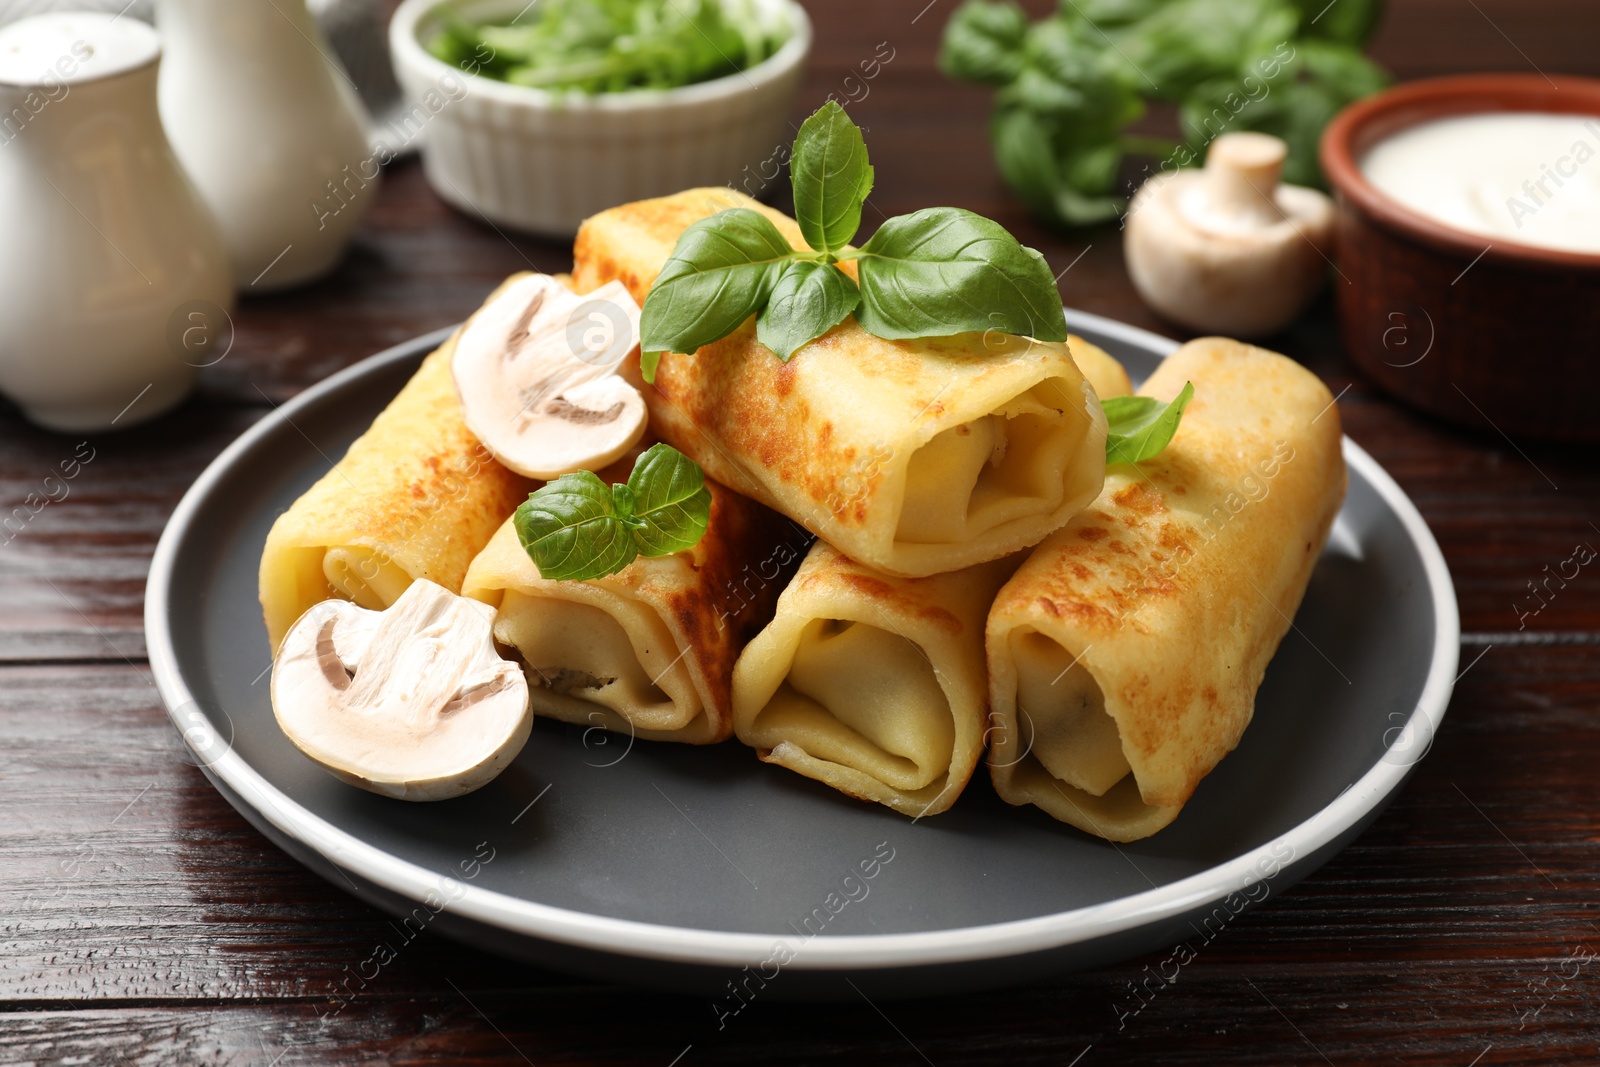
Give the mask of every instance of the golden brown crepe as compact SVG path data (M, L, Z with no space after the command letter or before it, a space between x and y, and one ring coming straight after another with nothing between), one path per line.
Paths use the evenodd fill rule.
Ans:
M1020 560L1017 556L945 574L915 579L885 576L852 560L824 542L817 542L780 598L774 620L748 645L735 668L733 686L734 729L741 741L757 749L761 758L825 783L849 795L879 802L913 816L937 814L949 808L971 777L983 749L987 701L984 661L984 620L993 597Z
M656 434L698 462L708 475L783 512L853 558L887 574L918 576L957 570L1032 546L1092 500L1103 482L1104 418L1095 396L1065 346L995 332L891 342L868 335L851 317L783 363L755 339L753 321L695 354L663 356L653 388L642 385ZM574 286L582 293L619 279L641 303L685 227L721 209L743 207L761 211L795 247L806 247L794 220L728 189L699 189L608 210L584 222L575 245Z
M708 480L712 501L708 530L693 550L662 557L640 557L615 575L585 581L545 580L519 541L511 518L506 520L468 570L462 593L498 608L493 634L524 664L535 714L648 739L711 744L731 735L730 680L734 663L746 641L770 619L778 594L809 540L803 531L761 505ZM608 482L624 482L634 464L631 456L599 475Z
M500 524L530 492L533 484L505 469L489 455L464 424L451 376L450 359L457 333L426 358L415 375L338 463L274 522L261 558L259 594L273 651L294 621L313 604L338 596L375 611L390 606L415 578L425 578L458 593L469 564Z
M1330 393L1316 377L1285 357L1233 341L1211 338L1191 342L1167 359L1139 392L1166 401L1192 380L1196 391L1174 439L1162 454L1141 464L1111 467L1103 493L1092 506L1039 546L998 595L988 619L987 645L993 720L990 763L995 789L1012 805L1032 804L1087 832L1121 842L1146 837L1172 822L1203 776L1239 743L1268 663L1289 627L1346 490L1339 417Z
M1101 348L1076 335L1068 335L1068 345L1075 363L1100 398L1130 395L1133 391L1132 382L1122 364Z

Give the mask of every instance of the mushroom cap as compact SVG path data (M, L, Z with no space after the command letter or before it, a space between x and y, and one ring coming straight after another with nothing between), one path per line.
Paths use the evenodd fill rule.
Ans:
M429 801L462 795L486 785L513 761L530 736L532 718L527 682L520 668L497 655L492 638L493 609L419 579L386 611L371 611L342 600L322 601L304 613L286 635L272 669L271 695L275 716L284 733L304 754L347 783L400 800Z
M1301 314L1323 285L1331 258L1334 217L1333 203L1319 191L1277 183L1287 147L1278 138L1256 133L1229 133L1213 141L1204 170L1185 170L1154 176L1135 195L1126 220L1125 254L1131 278L1143 299L1167 318L1196 330L1240 337L1258 337L1277 332Z
M636 389L618 374L618 368L638 352L640 309L624 286L614 281L581 298L547 275L530 275L515 280L495 299L473 316L456 341L451 370L467 427L502 465L526 477L547 480L582 469L597 469L616 461L641 438L649 421L644 402Z

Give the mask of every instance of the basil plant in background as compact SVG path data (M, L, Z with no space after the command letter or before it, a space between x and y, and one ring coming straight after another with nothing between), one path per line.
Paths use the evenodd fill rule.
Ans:
M1124 0L1061 0L1059 11L1032 25L1012 0L969 0L954 12L945 29L939 64L952 77L996 87L992 140L1001 175L1040 220L1065 225L1089 225L1113 219L1126 207L1117 182L1126 155L1154 156L1160 170L1199 164L1210 141L1223 132L1246 130L1274 134L1290 146L1282 180L1316 188L1325 185L1316 158L1321 131L1342 107L1387 85L1390 78L1360 51L1381 13L1382 0ZM1128 133L1154 100L1176 104L1185 140L1175 142Z
M1020 243L998 223L961 208L936 207L889 219L864 244L852 248L875 177L861 132L837 102L829 101L802 124L792 152L791 170L797 223L809 249L795 250L767 215L750 208L730 208L695 222L685 230L647 296L641 316L641 371L651 383L663 353L691 353L732 333L754 314L758 340L784 361L854 313L861 328L880 338L897 340L994 330L1050 341L1066 340L1064 313L1055 280L1041 253ZM859 283L836 265L854 260Z

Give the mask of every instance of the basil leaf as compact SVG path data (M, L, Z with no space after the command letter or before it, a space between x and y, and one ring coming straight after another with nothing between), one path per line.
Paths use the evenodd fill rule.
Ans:
M1115 183L1115 175L1124 155L1120 144L1113 143L1085 148L1066 158L1062 166L1063 184L1056 192L1054 206L1057 216L1071 226L1086 226L1108 221L1121 215L1127 204L1124 198L1109 194Z
M1122 34L1114 55L1125 62L1134 78L1146 85L1151 96L1177 101L1208 79L1235 75L1243 58L1271 50L1275 43L1293 40L1300 23L1299 11L1288 0L1171 0Z
M658 443L643 453L637 461L626 486L616 486L618 490L628 489L639 525L632 533L640 554L651 557L686 551L699 542L709 524L711 498L701 470L692 460L664 443Z
M619 523L627 530L634 531L645 528L645 523L636 517L636 498L630 486L626 484L614 484L610 487L614 512Z
M1028 27L1027 16L1016 3L969 0L952 14L944 32L938 59L940 69L953 78L1001 86L1015 77L1021 66L1021 46Z
M1057 123L1020 107L998 111L991 130L997 163L1007 184L1023 199L1033 214L1042 220L1075 226L1096 224L1119 216L1127 202L1112 193L1124 150L1115 138L1098 144L1086 137L1077 141L1068 140L1065 134L1060 135L1065 151L1060 162L1052 153L1052 126Z
M641 349L640 362L641 372L643 379L647 384L655 381L656 374L663 352L645 350Z
M616 514L612 490L598 477L588 470L564 475L536 491L517 509L513 521L520 543L538 567L542 577L553 580L583 580L613 574L629 564L637 555L633 535Z
M1393 81L1388 74L1354 47L1319 41L1304 41L1299 46L1299 57L1304 63L1304 76L1312 82L1324 86L1328 92L1345 103L1379 92Z
M1183 413L1194 394L1193 384L1187 382L1177 397L1167 405L1152 397L1132 396L1108 398L1101 401L1108 423L1107 448L1107 464L1136 463L1153 458L1166 448L1177 431Z
M1180 120L1197 158L1216 135L1228 130L1251 130L1271 134L1285 140L1289 150L1282 177L1285 183L1313 186L1326 186L1318 162L1320 135L1327 123L1351 101L1381 90L1389 83L1388 75L1354 48L1319 40L1304 40L1253 61L1251 67L1262 72L1255 98L1246 97L1233 77L1202 84L1185 98L1180 109Z
M835 266L811 261L795 261L787 266L775 286L769 303L757 319L757 333L759 341L786 362L798 350L828 331L856 309L861 299L859 288L851 278Z
M588 580L619 572L640 555L660 556L690 549L702 538L709 524L711 498L700 469L692 460L665 444L655 444L638 458L626 484L608 485L588 470L562 476L535 492L515 511L514 524L520 543L539 568L542 577L553 580Z
M802 123L792 154L792 183L798 226L812 249L832 255L845 247L860 228L862 207L873 186L874 174L860 130L837 102L831 100Z
M1139 78L1125 69L1114 52L1095 47L1093 34L1087 34L1059 20L1045 20L1030 30L1023 53L1024 63L1016 80L995 95L998 106L1019 106L1058 117L1070 139L1108 140L1126 124L1142 116L1146 108L1138 93Z
M1341 0L1336 4L1329 4L1322 0L1294 0L1302 15L1301 34L1310 37L1320 37L1351 45L1358 45L1368 38L1382 13L1383 0Z
M1074 0L1071 4L1062 3L1058 16L1076 27L1086 31L1096 40L1101 40L1105 31L1125 27L1147 17L1169 0Z
M945 207L927 209L888 220L857 253L862 302L856 316L863 329L884 339L905 339L994 329L1048 341L1066 340L1063 305L1050 270L1040 253L1021 244L999 224L963 209Z
M768 218L746 207L722 211L691 224L679 238L673 252L646 297L641 316L641 349L657 359L640 358L645 381L653 381L660 352L690 353L728 335L766 304L782 265L796 258L796 253Z
M996 160L1004 180L1023 200L1034 214L1050 219L1056 192L1062 182L1059 168L1052 149L1052 132L1043 117L1024 107L1001 108L996 111L991 128Z

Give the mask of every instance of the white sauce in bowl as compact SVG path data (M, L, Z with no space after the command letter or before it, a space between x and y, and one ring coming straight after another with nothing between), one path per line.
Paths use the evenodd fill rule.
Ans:
M1415 212L1436 222L1483 237L1572 252L1600 253L1600 116L1520 112L1488 112L1427 121L1400 131L1374 145L1360 162L1361 171L1378 190Z

